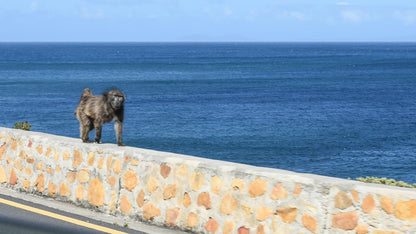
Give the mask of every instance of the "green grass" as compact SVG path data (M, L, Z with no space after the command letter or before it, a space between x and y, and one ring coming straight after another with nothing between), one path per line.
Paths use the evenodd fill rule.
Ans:
M370 183L383 184L388 185L401 187L412 188L416 188L416 184L409 184L403 181L397 181L394 179L388 179L384 177L382 178L374 177L370 177L362 178L364 177L360 177L356 179L361 182Z

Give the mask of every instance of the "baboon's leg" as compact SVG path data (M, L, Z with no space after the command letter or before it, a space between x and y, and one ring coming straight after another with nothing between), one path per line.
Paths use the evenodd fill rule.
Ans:
M84 116L83 115L80 121L80 136L83 142L92 142L89 139L88 133L93 129L93 125L91 121L88 117Z
M122 138L123 126L122 122L118 121L115 121L115 125L114 126L117 138L117 144L120 146L125 146L122 142Z
M94 124L96 133L95 140L96 143L100 143L101 136L102 132L102 125L104 124L98 121L95 121Z

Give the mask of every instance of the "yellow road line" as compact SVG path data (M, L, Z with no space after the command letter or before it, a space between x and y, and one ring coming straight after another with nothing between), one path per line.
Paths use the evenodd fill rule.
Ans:
M1 203L18 208L22 209L39 214L53 218L61 220L81 226L107 233L122 234L127 234L124 232L118 231L113 229L89 223L65 216L50 212L40 209L25 205L11 201L4 199L0 198L0 203Z

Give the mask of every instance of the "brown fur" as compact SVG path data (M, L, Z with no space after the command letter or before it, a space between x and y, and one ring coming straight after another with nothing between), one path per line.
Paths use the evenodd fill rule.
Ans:
M89 88L84 89L77 108L76 107L75 114L80 123L80 136L83 142L91 142L87 134L94 129L96 130L95 142L100 143L103 124L115 120L115 125L114 125L117 138L117 143L119 146L123 146L122 137L124 114L124 103L126 99L124 93L117 89L113 89L106 92L101 95L94 96Z

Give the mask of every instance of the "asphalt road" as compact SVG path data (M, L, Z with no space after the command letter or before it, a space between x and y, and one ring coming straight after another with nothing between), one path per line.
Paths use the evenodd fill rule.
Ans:
M88 234L105 233L146 233L102 222L91 219L41 205L4 195L0 195L0 233L20 233L24 234L31 233L84 233Z

